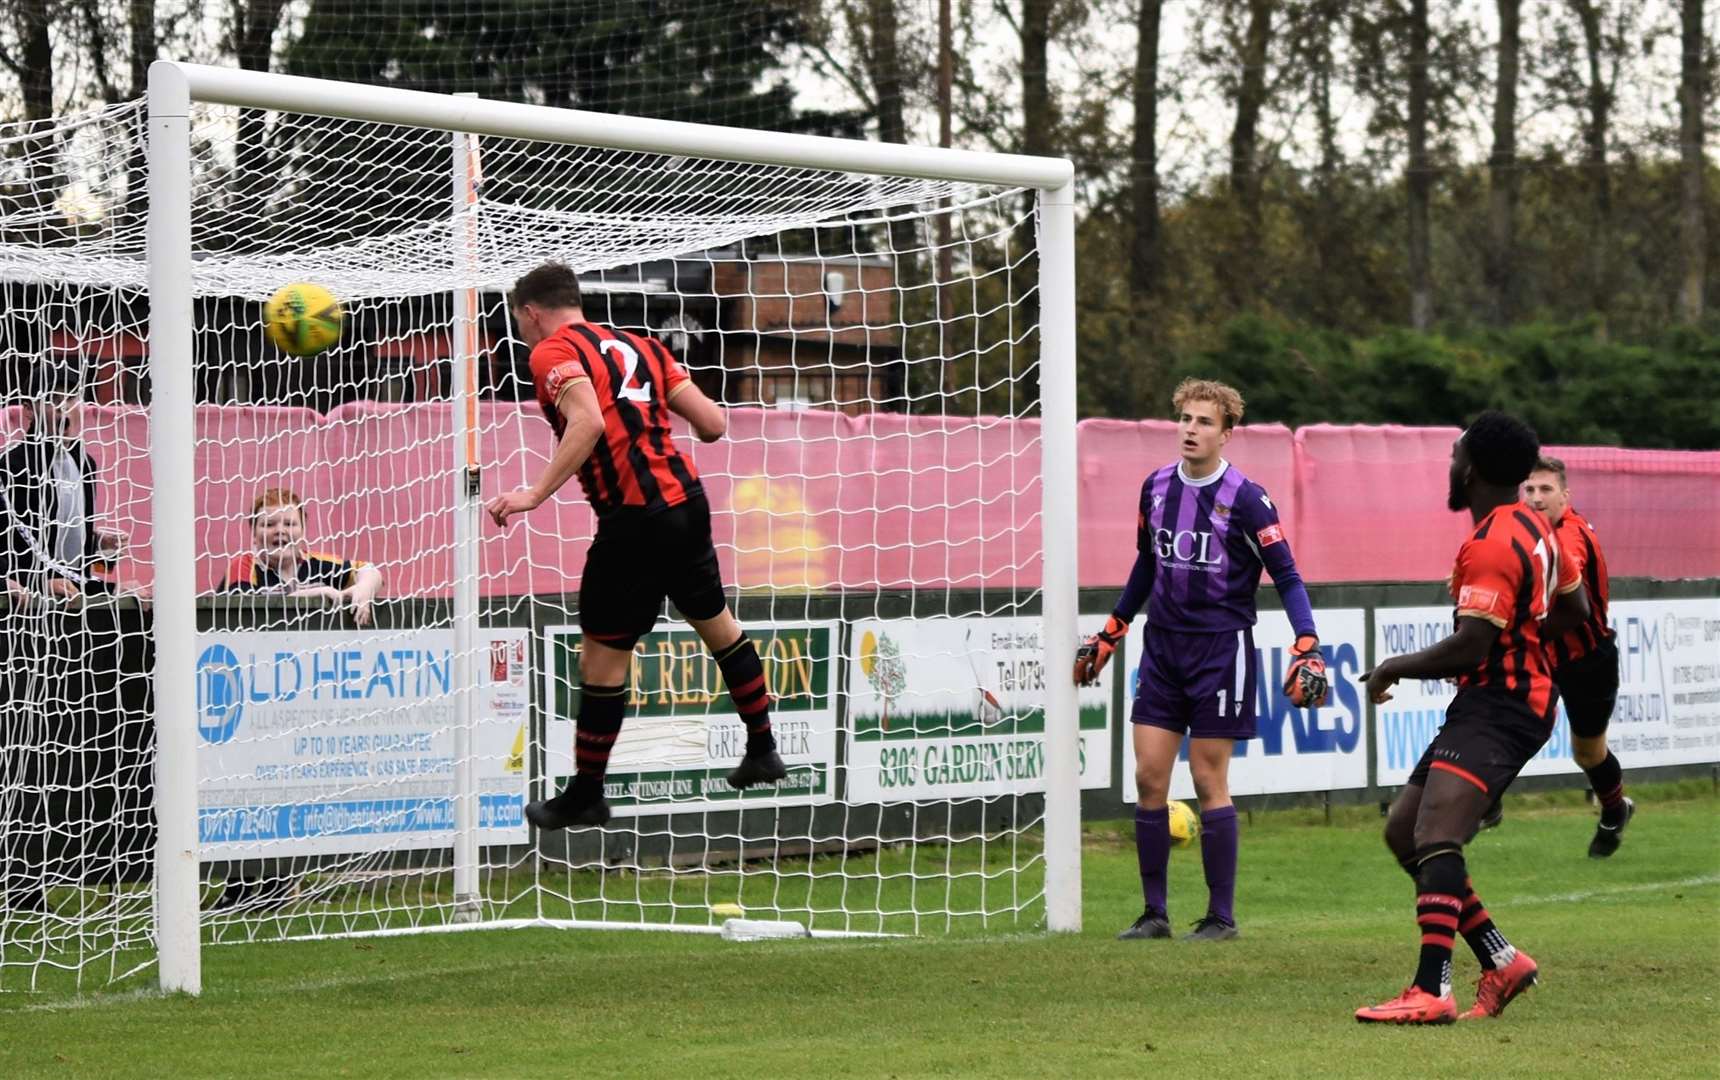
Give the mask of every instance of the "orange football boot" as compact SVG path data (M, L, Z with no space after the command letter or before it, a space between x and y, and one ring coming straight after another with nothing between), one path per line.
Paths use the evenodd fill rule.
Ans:
M1538 965L1526 952L1518 950L1512 961L1503 968L1483 972L1477 986L1475 1004L1459 1017L1464 1020L1499 1016L1513 999L1538 981Z
M1358 1022L1367 1023L1420 1024L1451 1024L1458 1018L1455 1002L1451 995L1436 996L1412 984L1398 997L1382 1004L1357 1010L1355 1016Z

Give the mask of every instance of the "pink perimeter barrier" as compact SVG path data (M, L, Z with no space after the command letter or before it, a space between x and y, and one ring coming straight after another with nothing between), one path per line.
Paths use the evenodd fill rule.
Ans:
M794 590L898 588L1025 589L1037 586L1040 537L1039 426L1036 421L734 409L724 441L689 445L709 493L725 580L747 588ZM306 499L310 546L366 560L384 569L387 595L445 596L450 588L454 460L450 406L360 403L323 415L296 408L202 406L197 413L198 587L217 589L231 559L250 550L248 513L263 487L290 487ZM1468 519L1445 509L1447 466L1456 429L1314 425L1296 431L1270 424L1240 427L1225 456L1266 489L1278 508L1304 578L1311 582L1444 580ZM1575 507L1594 523L1615 576L1720 577L1720 453L1554 446L1567 465ZM1177 458L1174 424L1094 419L1078 426L1080 584L1120 587L1133 560L1140 484L1154 469ZM492 596L574 592L594 521L572 484L558 498L502 531L482 521L483 590ZM128 530L132 548L120 567L121 581L148 585L153 552L146 410L86 405L80 430L99 471L99 520ZM534 404L484 403L478 413L485 496L531 483L549 459L553 437ZM19 412L0 410L0 441L18 437Z
M1472 525L1468 516L1446 510L1450 448L1460 431L1454 428L1366 427L1315 425L1296 431L1293 461L1299 498L1291 540L1302 574L1309 581L1364 581L1445 580L1457 550Z
M1720 578L1720 452L1703 452L1552 446L1545 451L1565 462L1573 507L1589 521L1599 535L1612 575L1666 578Z
M1123 585L1134 561L1140 492L1144 480L1160 467L1179 458L1175 423L1157 420L1134 422L1096 418L1077 425L1080 583L1084 586ZM1274 501L1287 528L1296 520L1297 497L1293 438L1290 429L1274 424L1237 428L1224 451L1225 458L1262 486ZM1302 546L1296 533L1291 533L1292 547L1300 559Z

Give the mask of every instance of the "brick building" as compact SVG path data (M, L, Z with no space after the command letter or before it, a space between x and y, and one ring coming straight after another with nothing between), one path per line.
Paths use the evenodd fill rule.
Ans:
M713 259L712 285L718 301L718 345L699 374L704 389L730 405L836 409L851 414L904 408L902 334L894 270L888 259L847 257L775 257Z

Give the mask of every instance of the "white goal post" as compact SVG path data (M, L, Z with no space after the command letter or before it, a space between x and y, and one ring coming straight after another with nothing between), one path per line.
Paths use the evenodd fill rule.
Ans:
M1037 193L1040 460L1042 551L1040 615L1044 692L1044 903L1049 929L1074 932L1081 924L1077 695L1069 677L1077 643L1075 334L1073 169L1068 161L699 126L159 61L151 67L147 103L149 370L153 385L150 424L153 472L156 782L158 833L155 882L160 985L165 991L200 991L198 769L197 607L194 387L193 106L200 103L352 120L455 133L456 160L462 134L714 160L1036 189ZM475 521L479 496L468 485L457 437L448 481L459 517ZM455 846L455 892L470 894L477 847L469 831ZM457 820L470 824L477 798L469 769L458 772ZM463 644L457 696L470 696L471 647ZM456 592L455 627L474 616L474 601ZM454 413L461 416L468 385L457 367ZM472 319L471 309L456 302L456 321Z

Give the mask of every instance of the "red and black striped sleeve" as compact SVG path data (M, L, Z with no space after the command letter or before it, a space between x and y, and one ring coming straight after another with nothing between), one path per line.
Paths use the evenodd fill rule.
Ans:
M257 585L255 555L248 553L236 557L230 561L220 587L221 591L254 589Z

